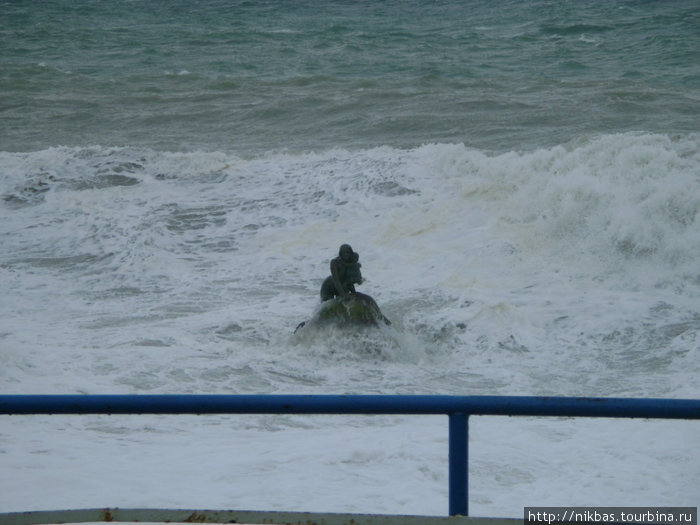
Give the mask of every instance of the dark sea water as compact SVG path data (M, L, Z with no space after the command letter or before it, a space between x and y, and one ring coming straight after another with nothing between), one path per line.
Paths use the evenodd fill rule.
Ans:
M0 394L94 394L131 393L539 395L700 398L700 5L693 1L219 1L102 1L0 2ZM447 513L447 420L435 417L55 417L0 419L0 511L84 507L170 507L438 514ZM700 429L697 422L475 418L470 419L470 514L521 517L523 506L696 506L700 495ZM294 327L314 314L330 260L345 241L359 253L365 282L358 290L372 295L393 325L376 331L331 329L294 334Z
M223 150L246 154L277 150L314 150L332 147L365 148L381 145L408 148L427 143L459 143L495 151L520 150L563 143L583 135L625 132L685 133L697 131L698 90L700 86L700 16L697 1L655 2L502 1L430 2L410 0L379 2L189 2L5 2L0 16L2 60L1 87L3 127L0 148L13 151L36 150L58 145L141 146L167 150Z

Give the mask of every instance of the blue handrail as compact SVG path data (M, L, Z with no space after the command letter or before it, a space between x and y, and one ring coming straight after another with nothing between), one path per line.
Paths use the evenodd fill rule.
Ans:
M421 415L447 415L449 419L449 515L468 515L468 419L470 415L590 417L677 419L700 419L700 400L572 397L381 395L0 395L0 415L59 414L345 414L371 415L386 414Z

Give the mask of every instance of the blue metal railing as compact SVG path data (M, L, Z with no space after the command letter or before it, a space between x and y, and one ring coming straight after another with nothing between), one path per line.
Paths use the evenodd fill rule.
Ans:
M611 398L493 396L312 395L0 395L0 415L57 414L293 414L379 415L383 414L406 415L447 415L449 419L449 515L468 515L468 417L473 415L590 417L676 419L700 419L700 400Z

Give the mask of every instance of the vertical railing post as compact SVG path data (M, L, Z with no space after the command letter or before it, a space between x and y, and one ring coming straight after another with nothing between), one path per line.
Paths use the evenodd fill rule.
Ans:
M468 414L462 413L449 413L449 516L461 515L468 516Z

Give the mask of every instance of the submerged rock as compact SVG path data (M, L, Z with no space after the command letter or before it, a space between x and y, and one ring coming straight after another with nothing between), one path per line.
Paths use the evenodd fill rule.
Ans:
M323 302L318 308L310 320L300 323L295 330L295 332L304 327L310 325L318 326L328 324L369 326L376 326L382 323L387 325L391 324L390 320L383 315L379 307L372 297L368 295L360 293L352 293L344 297L339 297Z

